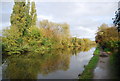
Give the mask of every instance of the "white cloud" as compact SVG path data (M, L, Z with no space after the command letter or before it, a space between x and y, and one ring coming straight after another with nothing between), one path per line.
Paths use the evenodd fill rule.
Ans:
M108 16L108 12L110 16L111 15L112 15L111 11L115 12L112 10L117 9L118 5L117 7L117 3L113 2L112 3L110 2L100 2L102 3L98 2L94 2L92 3L75 3L75 5L74 12L71 12L77 15L80 14L78 15L85 16Z
M76 27L75 30L86 31L88 33L95 33L95 30L94 29L90 29L86 27L78 26L80 27Z
M54 21L54 20L53 16L40 15L37 16L38 20L46 20L46 19L50 21Z
M95 35L96 31L96 29L92 29L85 27L79 26L73 29L71 29L72 33L73 38L74 37L83 38L91 38L89 39L94 40Z

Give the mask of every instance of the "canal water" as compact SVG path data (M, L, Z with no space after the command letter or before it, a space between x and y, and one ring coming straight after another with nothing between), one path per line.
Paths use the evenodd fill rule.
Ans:
M2 65L2 78L5 79L78 79L78 75L82 73L84 69L84 66L88 64L88 63L92 57L95 49L95 47L88 48L88 47L86 48L81 48L65 49L53 50L45 52L38 54L33 53L21 55L17 55L13 56L7 58Z

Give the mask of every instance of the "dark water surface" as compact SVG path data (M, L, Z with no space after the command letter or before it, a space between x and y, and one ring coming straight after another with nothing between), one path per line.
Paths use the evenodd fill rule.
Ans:
M90 47L92 48L87 47L85 48L74 48L70 49L70 48L56 50L52 50L47 52L45 52L38 54L32 53L24 55L18 55L12 56L8 58L7 59L2 66L3 74L2 72L3 79L77 79L79 74L81 74L82 73L84 69L84 65L87 65L89 61L93 55L93 53L95 49L95 47Z

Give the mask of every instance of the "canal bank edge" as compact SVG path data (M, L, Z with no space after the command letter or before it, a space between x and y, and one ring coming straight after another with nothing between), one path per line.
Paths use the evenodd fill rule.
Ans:
M93 79L93 72L99 60L99 57L100 51L99 47L96 47L96 51L95 49L93 56L94 55L89 62L87 66L85 66L85 68L82 74L81 75L80 77L79 75L79 79Z

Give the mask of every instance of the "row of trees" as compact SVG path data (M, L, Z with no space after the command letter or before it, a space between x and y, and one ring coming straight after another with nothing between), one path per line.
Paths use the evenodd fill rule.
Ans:
M39 25L36 25L37 17L35 5L35 2L31 2L28 0L23 0L20 2L16 2L16 0L13 9L13 11L11 15L10 22L11 22L11 26L3 31L2 42L2 46L3 54L9 54L7 55L16 54L23 54L25 52L30 51L39 52L44 50L53 49L63 48L68 47L72 47L86 45L91 43L91 41L87 39L84 39L72 38L70 34L70 30L69 28L70 26L66 23L61 24L48 21L49 20L44 20L39 22Z

